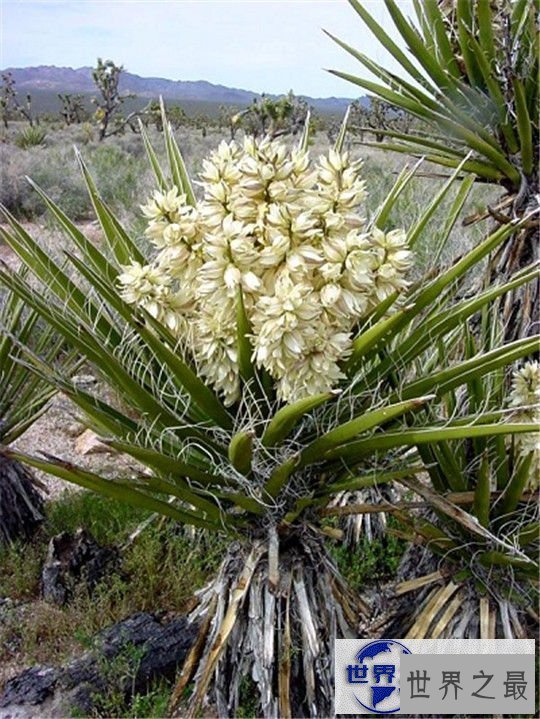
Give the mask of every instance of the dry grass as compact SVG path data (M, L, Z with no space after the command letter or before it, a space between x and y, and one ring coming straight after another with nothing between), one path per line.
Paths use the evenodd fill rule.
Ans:
M61 531L73 531L80 526L84 527L103 545L121 545L132 531L147 517L145 513L86 492L64 496L49 505L45 524L31 543L0 548L0 599L9 598L11 602L0 604L0 684L25 666L42 663L52 664L60 662L76 651L82 651L97 631L138 611L146 611L158 613L178 613L186 610L195 589L203 585L220 561L225 548L219 538L201 534L193 535L169 522L155 522L147 528L140 538L122 552L119 571L108 576L91 594L82 586L66 607L60 608L40 600L40 575L49 539Z

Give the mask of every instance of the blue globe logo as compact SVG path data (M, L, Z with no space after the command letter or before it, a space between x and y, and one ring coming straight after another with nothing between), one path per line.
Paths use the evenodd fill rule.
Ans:
M356 701L366 710L371 713L382 714L391 714L399 711L400 705L399 673L400 659L403 654L411 654L410 650L400 642L393 640L376 640L362 647L355 657L355 663L347 667L348 682L353 690Z

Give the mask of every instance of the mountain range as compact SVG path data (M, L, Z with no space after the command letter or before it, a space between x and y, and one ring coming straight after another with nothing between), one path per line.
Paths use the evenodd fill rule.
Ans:
M202 80L195 81L187 80L174 80L152 77L144 77L124 71L120 79L120 89L122 93L133 93L139 98L152 99L161 96L170 101L184 102L189 104L196 103L220 104L242 107L251 103L254 98L260 97L260 93L218 85ZM0 72L10 72L15 80L17 91L23 93L37 93L38 98L45 93L81 93L87 95L95 93L91 67L83 67L77 68L49 66L38 66L22 68L7 68ZM340 97L318 98L300 96L322 114L343 114L353 99Z

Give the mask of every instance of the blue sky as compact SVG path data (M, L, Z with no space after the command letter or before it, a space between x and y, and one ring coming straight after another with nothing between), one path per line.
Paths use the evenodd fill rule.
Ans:
M333 68L353 72L360 71L360 66L321 32L323 27L380 62L387 57L345 0L0 0L0 19L1 39L0 64L1 68L40 65L53 65L77 67L94 64L96 57L111 58L136 74L187 80L207 80L211 82L258 91L285 92L292 88L296 93L314 96L355 96L360 93L350 84L325 72L323 68ZM365 4L390 32L391 28L382 0L364 0ZM401 8L411 15L411 0L401 0Z

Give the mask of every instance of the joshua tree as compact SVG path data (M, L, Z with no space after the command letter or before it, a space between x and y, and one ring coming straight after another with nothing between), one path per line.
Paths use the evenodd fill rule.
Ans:
M275 100L267 96L263 93L260 98L254 99L250 107L242 113L242 123L247 132L256 136L262 136L267 135L272 138L276 138L288 134L296 135L300 132L305 122L309 109L306 102L300 98L296 98L291 90L288 95Z
M34 126L34 118L32 112L32 101L30 93L26 95L26 103L22 106L19 101L17 92L15 89L15 81L10 72L6 72L1 74L2 80L2 86L0 102L0 112L4 126L7 130L9 117L11 112L18 114L27 120L30 126Z
M349 0L350 4L371 31L402 67L403 75L388 71L357 50L333 38L378 78L378 82L336 71L332 71L427 124L428 132L414 134L392 133L393 142L385 144L386 148L415 155L425 155L430 161L454 168L463 162L463 169L474 173L479 180L499 185L504 193L495 207L488 207L487 214L503 225L512 219L524 217L539 205L538 180L539 132L538 119L538 66L539 60L538 1L430 0L415 4L416 23L412 24L404 16L395 0L384 0L389 12L410 53L404 52L377 23L360 0ZM533 217L490 258L490 279L509 279L516 270L539 258L538 217ZM540 281L511 293L505 298L502 310L507 336L511 338L533 333L539 317Z
M413 228L385 230L394 201L415 175L404 170L388 198L367 223L356 207L366 200L359 165L343 152L344 128L329 155L315 163L309 160L307 128L294 151L275 141L246 138L243 147L224 143L203 163L201 200L196 198L179 149L164 118L165 142L169 166L164 172L143 128L143 138L159 189L144 208L148 237L156 246L151 259L145 256L101 199L83 161L78 158L107 243L107 255L91 243L41 190L36 189L77 249L67 252L75 280L51 264L43 267L30 239L22 250L17 242L22 227L9 215L6 240L48 289L46 298L31 284L0 270L0 280L64 336L122 397L117 407L81 389L34 352L25 352L36 373L72 398L104 441L149 467L136 481L105 478L51 456L35 457L4 449L3 454L90 489L229 538L231 545L215 580L201 592L193 618L200 622L200 634L187 659L172 701L173 709L193 676L195 685L187 715L195 717L206 694L211 692L220 716L236 715L241 683L253 676L264 717L333 715L333 641L365 621L370 607L352 596L327 552L323 538L337 533L325 517L336 494L395 480L412 482L427 471L422 452L446 442L532 432L534 423L502 421L500 414L483 414L471 407L448 414L447 399L457 389L503 371L508 364L530 353L536 341L523 339L484 354L473 351L462 357L462 325L508 290L531 279L529 273L468 300L456 299L456 286L516 228L505 225L441 274L410 285L407 279L415 245L446 193L430 202ZM445 222L431 240L443 242L456 219ZM509 562L519 557L511 546L503 547ZM72 282L93 288L93 294L73 289Z
M177 105L168 105L157 100L152 100L143 111L149 123L153 124L158 131L163 132L162 115L162 105L166 108L168 121L175 130L189 122L187 115L181 106Z
M78 124L83 121L85 113L82 94L70 95L72 94L57 94L62 104L62 108L60 111L60 115L68 126L72 124Z
M98 57L96 68L92 72L92 76L97 89L100 94L98 98L93 98L92 102L97 106L96 114L99 130L98 138L100 142L109 135L119 133L123 128L136 113L131 113L127 118L123 118L111 131L110 126L126 99L133 98L132 94L120 95L119 84L121 75L124 70L123 66L118 66L111 60L104 61Z
M66 348L51 329L40 326L38 314L24 308L23 302L10 292L0 297L0 444L7 446L18 438L41 416L54 392L50 384L45 383L23 365L24 355L21 345L29 342L49 363L57 363L60 370L69 375L73 368L72 357L61 357ZM21 463L0 455L0 543L29 538L43 518L43 499L36 487L36 481L28 470Z
M408 134L412 128L413 119L411 115L381 100L377 97L370 97L368 104L362 104L358 99L351 104L349 113L348 134L358 137L363 144L366 131L375 135L376 143L382 143L387 135L391 137L396 133Z
M218 124L220 129L226 128L228 129L231 141L235 140L236 134L241 125L243 115L249 111L245 110L242 111L237 108L221 105L219 109L219 113Z

